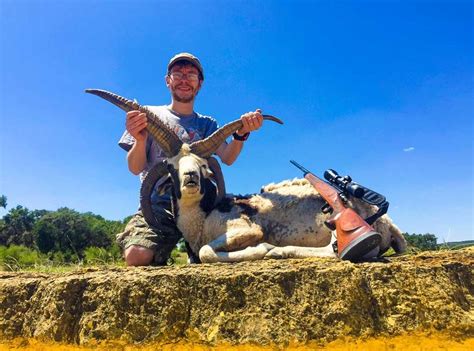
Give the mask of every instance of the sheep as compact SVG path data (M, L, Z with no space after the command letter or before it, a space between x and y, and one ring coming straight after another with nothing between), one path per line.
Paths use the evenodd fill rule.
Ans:
M102 90L85 90L111 102L126 111L136 109L146 113L148 118L148 130L165 152L167 159L153 168L143 182L141 192L141 207L147 222L152 225L158 225L151 209L150 194L157 181L170 176L173 186L173 208L177 226L193 251L203 263L224 262L236 262L261 259L275 258L337 257L334 248L335 234L323 223L329 218L321 209L326 202L305 179L297 179L264 186L259 194L241 197L226 194L223 176L218 162L211 156L222 143L228 137L242 126L242 122L237 120L227 124L205 139L189 144L181 142L170 128L148 109L135 102ZM374 223L374 229L382 235L382 239L378 247L367 255L373 257L386 251L391 246L398 252L403 252L407 245L400 230L386 215ZM375 213L375 208L356 199L348 204L364 217ZM264 116L265 119L281 123L276 117Z
M177 199L177 225L194 253L198 253L201 261L206 263L219 262L236 262L269 258L337 257L333 247L335 235L324 223L329 217L320 210L325 202L310 183L305 179L294 179L263 187L261 193L239 198L229 194L207 214L200 204L202 196L194 196L200 192L192 185L189 190L185 181L181 183L181 197ZM374 229L382 234L382 241L376 251L368 254L369 258L386 251L392 244L398 253L404 250L406 244L400 231L386 215L375 222ZM376 209L358 200L356 204L351 203L363 217L374 214Z

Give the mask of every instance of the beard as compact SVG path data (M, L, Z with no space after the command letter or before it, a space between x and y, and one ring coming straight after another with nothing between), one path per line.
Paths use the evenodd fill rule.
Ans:
M179 86L180 85L177 86L172 88L171 91L172 95L174 100L181 103L188 103L193 101L198 92L198 88L196 88L196 89L188 85L186 86L192 89L191 90L187 96L179 96L177 90Z

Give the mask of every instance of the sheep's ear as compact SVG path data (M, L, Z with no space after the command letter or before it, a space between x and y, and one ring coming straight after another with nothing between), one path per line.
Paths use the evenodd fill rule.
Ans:
M219 162L213 157L208 158L208 163L209 167L213 174L213 177L217 186L217 195L214 206L216 206L225 198L226 194L225 183L221 167L220 168Z
M212 181L210 179L203 177L202 172L201 175L201 183L200 185L203 196L200 202L200 206L206 214L210 213L214 208L215 201L217 196L217 192L216 187Z

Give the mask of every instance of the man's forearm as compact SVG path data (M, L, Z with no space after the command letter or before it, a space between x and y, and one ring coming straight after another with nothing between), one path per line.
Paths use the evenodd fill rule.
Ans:
M224 164L229 165L233 164L239 155L243 147L244 142L242 141L233 140L233 141L228 144L224 144L218 149L216 153L221 159Z
M131 173L137 175L144 170L146 163L146 142L136 141L127 155L128 166Z

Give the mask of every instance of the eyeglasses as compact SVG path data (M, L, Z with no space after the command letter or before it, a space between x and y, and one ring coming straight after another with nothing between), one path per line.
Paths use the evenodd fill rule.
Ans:
M174 80L178 80L180 81L184 79L188 80L189 81L198 81L199 79L199 75L196 73L189 73L185 74L180 72L173 72L169 74Z

